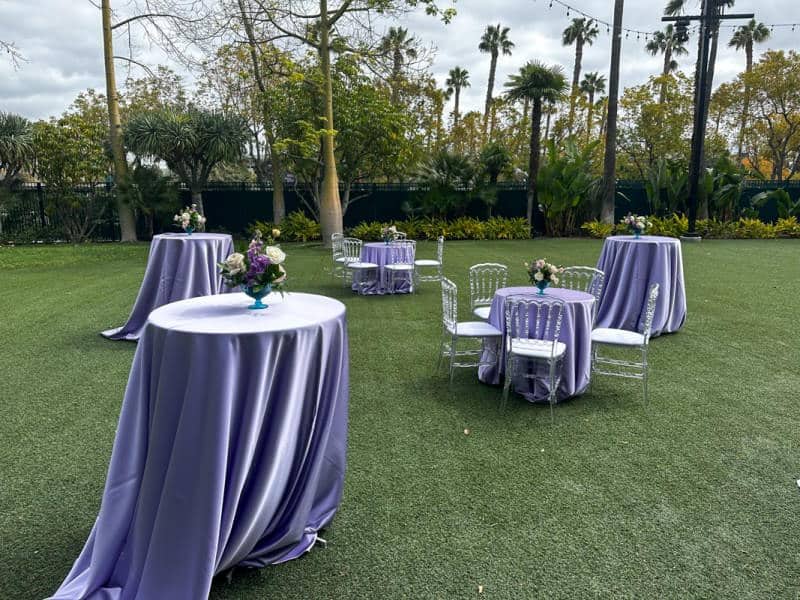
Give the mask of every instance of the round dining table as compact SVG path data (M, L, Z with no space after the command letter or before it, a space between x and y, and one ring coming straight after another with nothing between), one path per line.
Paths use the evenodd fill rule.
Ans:
M232 235L196 232L190 235L183 233L167 233L154 236L150 248L144 277L128 320L123 326L102 331L101 335L109 339L137 341L140 336L151 311L168 303L195 297L222 293L231 291L223 282L218 272L218 263L223 262L233 251Z
M644 324L649 290L653 283L659 283L659 292L652 327L651 336L678 331L685 323L687 311L681 245L680 240L669 237L645 235L637 238L632 235L610 236L605 241L596 267L605 273L605 281L597 312L596 327L622 329L642 332Z
M360 270L354 270L352 289L363 295L380 295L389 293L386 276L385 266L397 261L392 245L384 242L371 242L363 244L359 262L376 264L378 269ZM401 272L396 275L394 293L411 293L413 289L413 271ZM414 253L410 246L406 246L407 250L403 259L404 263L413 265L415 258Z
M501 350L495 363L481 366L478 372L480 381L494 385L502 384L504 380L506 361L505 336L507 331L504 310L506 299L512 296L534 296L546 300L550 298L559 298L565 302L559 340L567 345L566 352L561 362L561 378L556 397L560 401L583 393L589 383L591 372L591 336L594 304L595 300L592 295L581 291L558 288L547 288L543 296L539 296L537 288L530 286L501 288L496 291L490 310L488 322L503 333L503 341ZM512 389L530 401L547 401L549 396L548 371L546 367L536 372L542 374L535 379L515 378L512 382ZM491 362L491 354L488 348L481 359Z
M137 347L121 411L99 514L81 554L53 598L162 598L194 600L208 597L214 575L236 566L257 567L291 560L312 549L318 532L332 520L341 499L345 470L349 371L345 306L335 299L303 293L272 294L264 299L270 307L262 311L247 310L252 300L241 293L196 298L169 304L152 311Z

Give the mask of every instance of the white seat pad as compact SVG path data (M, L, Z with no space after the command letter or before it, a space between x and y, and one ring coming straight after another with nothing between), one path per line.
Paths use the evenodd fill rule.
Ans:
M555 342L555 350L552 349L553 341L523 338L513 338L511 341L512 354L534 358L539 358L548 359L552 356L559 357L566 352L566 344L559 342Z
M413 265L409 264L401 263L395 263L391 264L387 264L384 268L390 270L396 270L401 271L413 270Z
M484 319L488 319L490 314L491 306L481 306L477 307L473 310L473 314L479 318Z
M346 264L348 268L359 269L372 269L380 267L378 264L366 262L351 262Z
M335 262L344 263L348 262L348 258L347 258L343 256L335 258Z
M640 346L644 344L644 336L640 333L626 330L609 328L597 328L592 331L591 340L594 343L602 343L627 346Z
M502 336L502 332L486 322L470 321L466 322L457 322L457 335L460 337L497 337ZM450 333L453 333L451 329Z
M441 263L439 261L430 259L421 259L413 261L416 266L440 266Z

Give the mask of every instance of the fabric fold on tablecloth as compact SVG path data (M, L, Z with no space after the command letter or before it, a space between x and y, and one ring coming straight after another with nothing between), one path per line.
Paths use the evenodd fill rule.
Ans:
M272 336L260 334L223 335L190 333L148 325L137 348L119 422L100 512L85 547L53 599L200 599L208 596L213 576L235 566L261 566L283 562L301 555L316 542L316 533L331 521L342 496L346 456L348 381L347 331L343 307L339 317Z

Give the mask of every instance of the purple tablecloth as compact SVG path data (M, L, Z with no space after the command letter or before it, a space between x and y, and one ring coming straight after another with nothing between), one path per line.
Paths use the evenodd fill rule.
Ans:
M565 301L559 340L567 345L566 353L561 362L561 379L557 394L559 401L582 393L588 385L591 371L591 344L592 316L594 300L593 296L584 292L559 288L547 288L544 298L556 297ZM539 291L534 287L510 287L497 289L490 310L489 323L506 334L504 304L507 297L515 295L536 295ZM515 391L521 394L531 401L547 400L549 391L547 376L548 370L545 365L537 379L515 378L512 382ZM499 364L479 367L479 380L486 383L497 385L502 383L505 371L506 358L505 336ZM484 354L483 360L490 360L490 355Z
M199 600L208 596L213 576L236 565L261 566L293 559L313 547L318 530L331 521L341 499L345 469L349 372L345 305L327 297L305 294L271 295L264 299L271 307L261 312L246 309L253 301L242 293L202 297L170 304L152 312L136 351L122 409L99 515L83 550L53 599L142 599Z
M596 327L612 328L642 331L645 318L648 291L652 283L659 283L660 287L652 328L652 336L678 331L686 320L686 298L683 273L681 242L674 238L655 236L643 236L637 240L632 236L612 236L605 240L597 267L605 273L605 283L599 306Z
M195 297L222 293L229 291L224 285L218 273L217 263L224 261L233 251L232 237L226 234L194 233L190 236L184 233L170 233L153 236L144 278L128 321L121 327L102 331L101 335L114 340L138 340L151 311L168 303Z
M369 279L374 278L374 271L363 273L354 270L354 281L352 287L354 291L367 295L383 294L387 293L385 265L392 263L391 246L381 242L371 242L363 245L360 258L362 262L378 264L378 279L372 283L362 288L360 284L362 278ZM395 274L395 293L411 293L413 272ZM413 265L415 257L413 252L409 252L404 262Z

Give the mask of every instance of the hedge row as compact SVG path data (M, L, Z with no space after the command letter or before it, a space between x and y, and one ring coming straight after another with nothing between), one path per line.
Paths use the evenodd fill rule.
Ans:
M784 238L800 238L800 224L795 216L779 219L773 224L750 218L741 218L737 221L720 221L713 219L697 220L696 225L697 232L704 238L713 239L761 239ZM680 237L688 232L688 217L677 215L663 218L648 217L652 225L647 234L674 237ZM596 238L603 238L613 235L629 233L628 227L621 224L612 225L596 221L590 221L580 227L590 236Z

